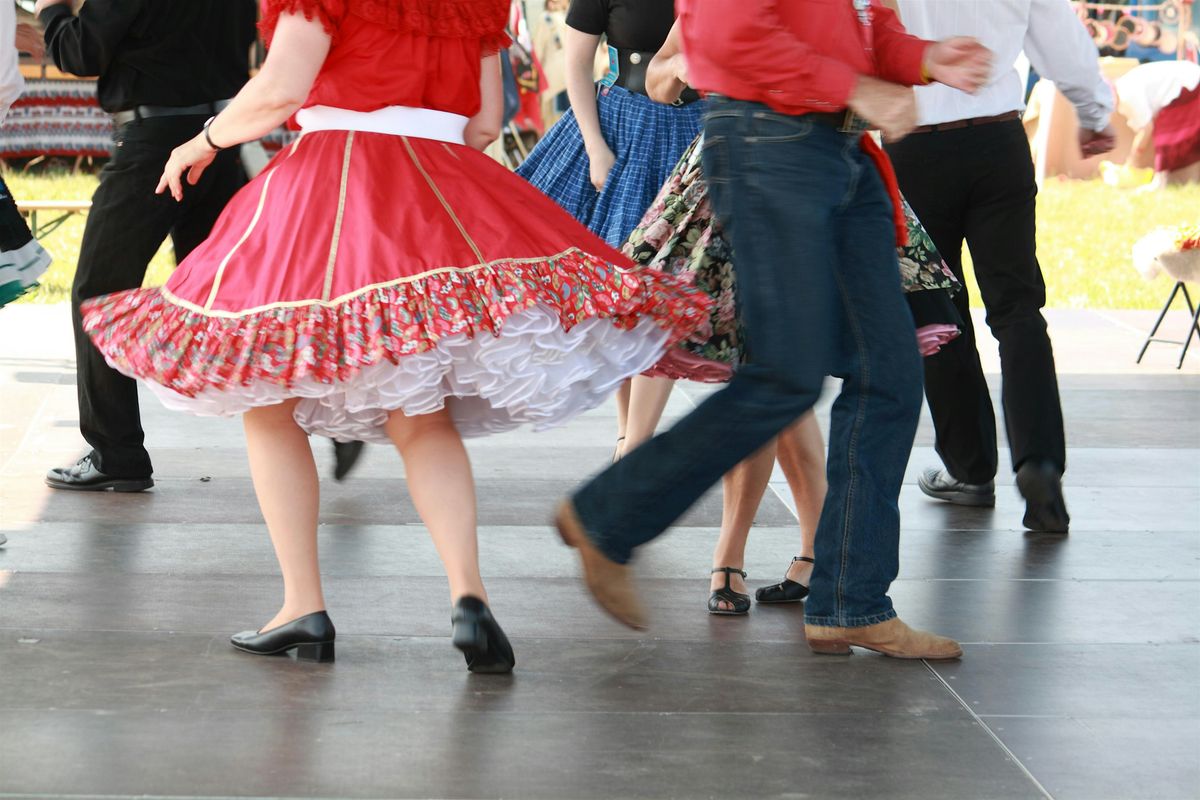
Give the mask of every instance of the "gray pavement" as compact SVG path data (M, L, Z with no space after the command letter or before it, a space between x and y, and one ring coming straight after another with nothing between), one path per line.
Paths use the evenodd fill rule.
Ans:
M323 485L321 543L330 612L339 628L338 662L327 666L247 657L228 648L228 634L263 622L276 610L280 583L252 493L237 420L198 419L169 412L144 393L144 419L159 486L143 495L53 493L41 484L44 471L80 455L67 309L24 305L0 310L0 529L10 540L0 551L0 797L661 798L1196 798L1200 786L1200 349L1176 372L1177 348L1156 344L1140 367L1132 363L1153 313L1051 311L1071 448L1067 486L1073 524L1069 537L1025 533L1011 475L1001 475L996 510L958 509L927 502L914 485L918 469L935 463L930 424L923 421L901 502L904 519L900 578L891 593L905 619L963 640L966 658L951 664L901 663L860 651L848 659L813 656L804 645L800 608L755 608L746 619L713 618L704 613L709 558L720 516L719 496L711 495L637 561L654 622L648 635L636 635L601 616L585 596L572 557L546 525L554 501L609 458L615 433L611 404L547 434L515 433L469 443L479 480L482 560L496 614L513 639L519 662L513 677L470 676L450 644L446 586L434 551L404 491L402 466L392 452L374 447L349 483ZM777 473L752 535L747 567L752 587L778 580L797 543L787 488ZM709 388L683 384L673 395L668 416L684 414ZM331 453L317 442L322 472L328 474Z

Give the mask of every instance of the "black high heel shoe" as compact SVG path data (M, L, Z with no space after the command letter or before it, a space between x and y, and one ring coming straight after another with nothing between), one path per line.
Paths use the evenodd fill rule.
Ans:
M452 615L452 642L464 655L468 670L474 673L503 674L511 672L515 665L515 656L508 639L485 603L477 597L464 596L456 603Z
M230 640L233 647L244 652L259 655L285 655L294 650L299 661L333 662L335 658L335 629L331 620L325 611L318 611L301 617L263 633L255 631L246 631L233 635Z
M711 591L708 603L708 612L713 615L747 615L751 605L749 595L737 592L732 589L731 580L732 574L739 574L744 580L746 573L738 568L728 567L719 567L711 570L710 574L725 573L725 587ZM721 608L721 602L727 603L731 608Z
M756 592L755 598L758 603L769 604L778 604L797 603L802 601L806 598L810 591L807 585L791 580L785 576L784 580L776 584L759 588ZM792 564L798 561L811 564L815 563L813 559L808 557L798 556L792 559Z

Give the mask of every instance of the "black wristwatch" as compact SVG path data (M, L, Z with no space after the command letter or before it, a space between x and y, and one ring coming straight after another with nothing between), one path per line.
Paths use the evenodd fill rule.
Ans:
M206 143L216 152L219 152L226 148L217 145L212 139L210 133L210 127L217 117L214 115L205 122L203 126L203 131Z

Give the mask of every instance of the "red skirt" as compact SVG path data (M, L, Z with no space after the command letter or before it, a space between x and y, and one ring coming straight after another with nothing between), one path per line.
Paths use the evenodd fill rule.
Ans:
M1153 121L1153 141L1155 148L1155 172L1166 172L1184 168L1200 161L1200 87L1189 91L1185 89L1179 97L1160 111Z
M119 293L84 303L84 326L112 367L147 382L167 405L200 414L229 415L299 397L296 418L307 431L343 440L382 440L387 413L398 409L412 416L448 407L465 436L505 430L526 422L547 428L599 404L627 377L651 367L671 345L707 322L707 297L670 276L637 267L581 226L541 193L485 155L459 144L381 133L324 130L306 133L232 200L207 240L180 265L165 287Z

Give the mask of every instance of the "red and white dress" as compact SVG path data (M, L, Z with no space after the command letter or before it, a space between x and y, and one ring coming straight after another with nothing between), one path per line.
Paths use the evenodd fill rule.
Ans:
M147 382L168 406L204 415L230 415L299 396L296 419L306 431L343 440L385 440L382 425L391 409L414 415L448 408L464 436L502 431L527 422L544 429L601 403L622 380L653 366L668 346L707 323L706 298L672 277L638 267L594 236L528 183L461 142L466 120L480 109L480 59L504 45L509 0L265 0L262 25L268 38L280 13L295 12L320 21L333 38L332 48L298 121L304 133L231 201L208 239L185 260L163 288L117 293L84 304L84 326L114 368Z

